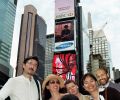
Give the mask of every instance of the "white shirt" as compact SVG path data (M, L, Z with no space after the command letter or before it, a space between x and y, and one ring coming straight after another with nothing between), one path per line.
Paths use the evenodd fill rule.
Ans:
M99 92L101 92L105 90L106 87L107 89L108 85L109 87L110 81L114 83L110 78L107 83L104 85L100 85L99 88Z
M37 86L33 78L32 77L31 81L27 78L22 75L17 77L12 78L11 77L8 81L3 87L0 91L0 100L3 100L9 96L10 96L11 100L38 100L38 91ZM41 92L41 86L40 88L40 94ZM40 100L41 100L41 94L40 96Z
M101 95L99 95L98 100L105 100L103 96ZM90 100L94 100L92 96L90 96Z

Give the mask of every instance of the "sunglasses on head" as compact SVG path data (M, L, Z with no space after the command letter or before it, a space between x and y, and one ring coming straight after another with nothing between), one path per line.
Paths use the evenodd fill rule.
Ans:
M56 80L52 80L48 82L51 84L56 84L54 83L59 84L60 84L59 80L54 81Z

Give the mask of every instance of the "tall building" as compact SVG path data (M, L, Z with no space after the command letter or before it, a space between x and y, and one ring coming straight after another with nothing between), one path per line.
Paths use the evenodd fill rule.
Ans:
M101 66L106 66L105 60L103 60L103 56L102 58L101 54L90 54L89 58L90 60L90 61L87 68L88 72L93 73L95 76L96 69L97 69Z
M103 30L101 29L102 30L94 31L93 40L93 45L92 50L93 48L93 54L101 54L104 60L106 60L106 67L110 67L111 65L110 60L111 62L110 53L110 44L109 44L107 39L105 35Z
M14 24L16 9L16 5L11 1L13 0L0 0L0 84L3 83L5 83L7 78L12 76L13 70L13 69L10 65L10 60L11 48L12 44L13 32Z
M54 34L49 34L51 35L47 35L46 44L46 48L45 52L46 50L45 57L45 76L47 76L47 75L52 73L52 63L54 52L54 44L55 46L54 39Z
M120 70L119 69L115 69L115 67L113 67L112 71L113 69L114 80L118 80L120 83Z
M17 5L17 1L19 0L14 0L14 4Z
M22 16L21 23L21 27L19 40L19 44L18 55L17 64L16 75L21 75L23 70L22 66L24 59L25 58L29 56L38 56L40 64L40 66L38 68L36 75L42 80L44 76L45 59L45 53L46 37L46 26L47 28L45 21L38 15L37 14L37 9L31 5L26 5L28 6L25 6L24 10L24 14Z
M93 30L92 25L92 21L90 21L91 19L91 15L89 12L88 17L89 20L88 21L89 32L90 46L91 53L94 55L95 54L100 54L105 61L105 64L110 74L112 70L111 58L110 49L110 45L107 39L103 30L105 26L107 23L106 23L98 30Z

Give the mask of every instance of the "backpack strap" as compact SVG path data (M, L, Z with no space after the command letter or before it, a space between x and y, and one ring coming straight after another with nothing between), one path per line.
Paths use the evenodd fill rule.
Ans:
M40 100L40 91L39 84L38 80L34 78L35 82L37 86L38 92L38 100Z

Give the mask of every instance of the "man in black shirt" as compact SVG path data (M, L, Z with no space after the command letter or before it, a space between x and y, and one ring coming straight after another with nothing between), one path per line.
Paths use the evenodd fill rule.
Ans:
M62 41L69 41L70 39L70 32L71 32L69 28L68 29L68 25L65 25L63 30L61 32L61 37Z

